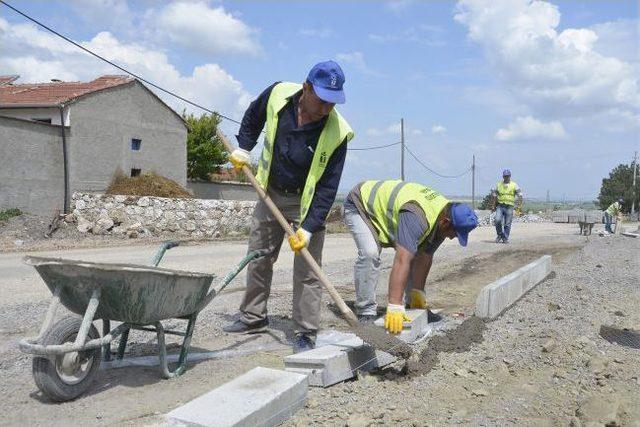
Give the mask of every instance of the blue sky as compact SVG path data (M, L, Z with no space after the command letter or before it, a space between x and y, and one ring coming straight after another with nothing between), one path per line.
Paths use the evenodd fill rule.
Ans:
M475 153L478 169L477 194L485 194L506 166L529 197L543 197L549 189L553 198L594 199L602 178L618 163L630 161L634 150L640 150L638 8L636 1L540 1L517 0L297 2L291 1L132 1L118 0L24 1L8 0L11 4L100 53L158 83L239 120L245 107L264 87L277 80L302 81L311 65L321 60L336 59L346 73L347 103L339 109L357 132L352 148L385 144L399 141L399 118L404 117L407 146L427 165L442 174L455 175L467 170ZM65 45L7 9L0 6L0 74L20 74L24 81L89 79L115 71ZM363 179L398 178L400 151L396 146L379 150L350 152L341 185L342 192ZM413 158L406 156L406 179L422 182L450 195L470 194L471 176L445 180L423 169ZM230 135L238 128L229 122L223 128ZM178 102L163 96L176 109L184 108Z

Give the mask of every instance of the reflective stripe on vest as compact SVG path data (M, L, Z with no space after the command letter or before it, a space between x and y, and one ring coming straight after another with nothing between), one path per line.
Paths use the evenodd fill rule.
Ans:
M620 206L619 202L613 202L606 210L606 211L609 215L614 216L618 215L621 206Z
M387 181L367 181L361 184L360 191L360 196L370 219L377 231L379 241L384 244L391 244L397 240L399 212L403 205L410 202L415 203L422 208L428 223L428 228L418 242L419 245L427 238L438 217L449 201L438 193L420 184L407 182L399 180L391 180Z
M319 138L301 197L299 224L303 223L311 204L317 183L321 178L333 153L343 142L351 140L354 136L352 129L334 107L328 117ZM256 176L258 182L265 191L268 187L270 170L273 156L273 147L276 135L278 123L278 114L287 103L290 97L301 89L303 85L295 83L283 82L274 86L270 94L267 105L266 134L264 145L258 165L258 170Z
M502 181L497 183L496 187L498 199L498 203L506 205L514 206L515 202L515 197L517 186L515 182L511 181L507 184Z

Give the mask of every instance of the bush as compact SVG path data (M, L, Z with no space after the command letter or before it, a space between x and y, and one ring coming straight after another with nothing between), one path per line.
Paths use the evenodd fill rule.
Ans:
M12 208L1 211L0 212L0 224L3 224L9 220L10 218L22 215L23 212L20 209L16 208Z

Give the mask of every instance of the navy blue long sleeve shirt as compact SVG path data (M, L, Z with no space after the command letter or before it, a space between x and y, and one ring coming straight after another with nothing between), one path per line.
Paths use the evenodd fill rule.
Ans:
M269 179L270 185L277 189L300 193L304 187L318 141L319 137L326 122L326 118L298 127L298 102L301 95L301 90L290 97L288 102L280 112L273 150L273 156ZM335 199L347 152L347 144L345 140L334 152L328 162L324 172L317 184L311 205L301 227L312 233L323 229L327 215ZM251 103L244 115L237 138L240 148L250 151L254 148L265 124L268 99L276 82L261 93L258 98Z

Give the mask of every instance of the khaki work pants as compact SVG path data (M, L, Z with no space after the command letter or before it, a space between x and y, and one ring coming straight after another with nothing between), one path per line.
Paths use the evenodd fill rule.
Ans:
M285 232L271 213L265 203L260 200L254 209L248 247L248 251L268 249L269 254L257 260L252 261L248 266L247 277L247 287L240 308L242 315L241 320L248 325L255 324L267 318L267 302L270 294L273 272L273 265L276 261L285 236ZM294 259L293 278L293 297L292 308L295 333L305 333L314 338L319 328L321 306L322 288L319 280L301 256L296 255ZM286 195L270 188L268 194L289 222L295 222L299 219L300 207L300 195ZM325 231L321 230L313 234L308 246L308 250L319 265L321 265Z

